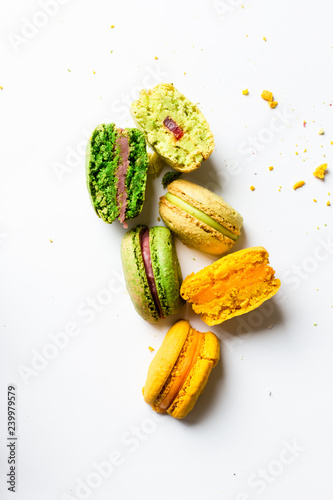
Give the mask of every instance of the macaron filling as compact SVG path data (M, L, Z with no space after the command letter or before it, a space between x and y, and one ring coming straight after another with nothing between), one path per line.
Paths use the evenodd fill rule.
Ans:
M159 316L162 320L164 317L160 301L158 296L156 284L152 265L150 249L149 234L149 229L145 229L140 235L140 242L142 257L147 278L150 291L154 301Z
M228 229L200 210L194 207L174 194L167 192L165 195L165 197L168 201L187 213L221 233L225 236L235 241L238 239L238 236L233 233Z
M204 334L195 330L192 330L193 334L192 337L192 341L189 345L184 360L180 363L180 367L175 365L174 370L174 374L172 371L170 376L173 377L171 384L167 393L158 404L159 409L164 412L169 408L177 396L184 384L191 370L197 361L199 357L204 338ZM182 352L179 357L181 359ZM168 380L166 384L168 385Z
M128 169L130 164L129 161L129 143L127 135L118 135L116 139L116 146L119 150L119 161L116 173L117 183L117 193L116 197L118 208L119 206L120 211L118 219L123 224L124 228L129 227L125 221L125 216L127 205L127 191L125 182ZM118 129L118 134L124 131L122 129Z

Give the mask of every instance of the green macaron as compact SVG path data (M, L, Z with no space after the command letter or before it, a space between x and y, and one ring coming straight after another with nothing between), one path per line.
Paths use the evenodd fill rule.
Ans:
M96 127L88 143L86 157L86 169L87 185L92 204L98 216L108 223L111 223L118 218L122 224L127 227L126 220L136 217L141 211L144 203L148 164L148 155L146 149L146 143L143 133L135 128L121 129L112 124L102 124Z
M179 292L182 281L181 271L171 231L167 227L159 226L149 228L142 224L124 234L121 245L121 256L126 286L134 307L141 317L150 322L154 323L161 319L178 312L183 303Z

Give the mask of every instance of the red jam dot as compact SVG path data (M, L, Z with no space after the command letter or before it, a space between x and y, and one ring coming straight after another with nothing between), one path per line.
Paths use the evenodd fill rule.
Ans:
M184 134L183 130L178 126L174 120L172 120L168 115L163 122L163 123L168 129L168 130L172 132L177 140L179 140Z

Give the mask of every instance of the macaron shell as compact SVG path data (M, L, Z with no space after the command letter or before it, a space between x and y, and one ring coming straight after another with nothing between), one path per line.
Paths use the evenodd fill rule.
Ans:
M177 207L162 196L159 205L159 212L164 222L170 230L174 232L180 240L186 245L197 249L211 255L220 255L228 251L234 246L235 242L215 229L200 221L183 210Z
M190 323L184 320L180 320L171 327L165 336L163 341L159 349L155 355L149 367L146 381L143 390L144 401L149 404L152 404L161 391L171 372L183 347L185 341L190 330Z
M221 197L209 190L201 186L183 179L179 179L172 182L168 185L168 191L178 197L190 204L192 206L202 211L216 221L234 233L235 235L239 235L243 220L242 216L235 210Z
M253 247L233 253L222 258L195 274L193 273L186 277L181 287L181 294L183 298L191 303L194 311L201 315L201 319L209 326L219 324L226 320L253 310L277 293L280 286L280 280L274 277L274 270L269 266L268 253L264 247ZM223 288L217 289L222 284ZM239 278L237 283L237 273ZM259 274L256 275L256 269Z
M157 291L163 314L165 317L177 313L184 302L180 295L180 288L182 281L182 277L179 263L173 239L173 235L168 228L161 226L156 226L149 229L150 251L152 264Z
M140 225L125 234L121 243L121 257L126 286L128 292L136 310L141 317L147 321L154 323L160 319L149 287L141 251L140 240L140 233L148 227Z
M206 359L199 359L190 372L185 382L174 401L166 412L177 419L182 419L188 415L188 414L193 408L198 398L207 384L209 376L214 365L213 361Z

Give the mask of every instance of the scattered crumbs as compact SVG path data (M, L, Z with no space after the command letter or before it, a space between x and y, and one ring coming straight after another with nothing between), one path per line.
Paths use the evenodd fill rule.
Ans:
M327 201L326 204L328 206L332 205L331 204L330 201Z
M313 173L314 176L321 179L324 179L326 168L327 170L327 163L323 163L317 167Z
M303 121L303 127L306 127L306 121Z
M3 88L4 87L0 86L0 90L3 90Z
M265 36L264 37L263 35L263 39L266 43L267 39Z
M333 145L333 141L330 141L330 144ZM2 87L1 88L2 90Z
M306 182L302 180L297 182L293 185L293 189L295 190L298 189L304 185L305 183Z
M250 186L250 190L253 191L255 190L255 187L254 186Z
M153 58L156 60L158 60L158 57L156 56Z
M317 323L314 323L313 326L317 326Z
M93 74L97 74L96 73L93 69Z
M323 128L320 128L319 132L317 133L320 135L324 135L324 131Z
M296 150L295 154L298 155L298 152Z
M69 70L68 68L68 72L71 72L70 68Z
M186 72L184 72L184 75L186 75Z
M278 104L278 102L276 101L271 101L273 102L269 102L269 104L270 108L275 109Z
M304 149L304 153L308 152L307 151L307 149Z
M110 53L113 53L113 50L111 50Z
M111 25L111 29L114 29L115 27L115 25Z
M317 199L312 199L314 200L312 201L317 203Z
M150 346L149 346L148 347L149 351L152 352L156 350L152 347Z
M51 239L49 239L50 243L53 243L53 240Z
M242 92L243 95L248 95L249 93L248 89L244 89Z
M273 166L269 166L269 170L271 171L275 168Z
M262 91L261 97L265 100L271 102L273 101L273 96L272 92L268 91L269 90L266 90Z

